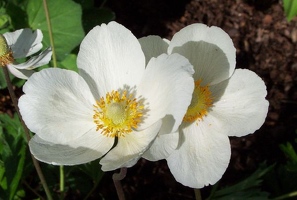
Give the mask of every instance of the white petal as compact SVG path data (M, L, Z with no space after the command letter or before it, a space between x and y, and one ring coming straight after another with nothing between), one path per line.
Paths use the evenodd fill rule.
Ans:
M97 26L90 31L81 43L80 49L77 60L80 73L87 81L93 91L96 98L98 98L113 90L123 89L124 86L135 86L140 80L145 68L145 58L140 45L136 37L127 29L121 25L115 22L111 22L107 25L103 24L101 26Z
M31 57L29 60L24 63L12 65L16 68L19 69L25 69L29 70L34 69L41 66L48 64L51 59L52 53L52 52L51 48L47 48L47 49L40 53L39 55Z
M150 161L157 161L163 159L165 159L177 148L179 139L179 133L177 132L173 132L175 133L163 134L159 134L153 142L149 149L144 153L142 157Z
M236 54L236 50L231 39L228 34L218 27L208 27L203 24L193 24L184 28L175 34L172 39L169 45L168 52L171 53L179 53L189 59L189 60L194 67L195 71L194 79L197 80L201 79L203 85L210 84L210 85L218 83L230 77L234 70L236 62L235 58Z
M146 65L152 57L157 57L162 54L165 53L167 53L168 43L158 36L146 36L148 37L143 37L139 39L139 41L140 43L146 59Z
M49 164L60 165L76 165L89 162L96 159L102 157L105 153L109 151L112 146L114 142L114 138L104 136L100 134L94 129L81 137L77 138L73 140L69 141L69 144L59 144L53 143L43 140L36 135L30 140L29 145L31 153L33 154L35 158L41 161Z
M10 64L6 66L8 67L8 68L11 73L16 77L22 79L27 79L36 71L30 70L25 70L21 69L19 70L14 67L14 65Z
M114 170L118 168L125 167L130 167L135 164L142 154L149 146L152 141L156 136L162 124L161 120L146 129L141 131L137 131L127 134L123 137L119 137L117 145L100 160L100 164L102 165L102 171L109 171Z
M191 100L194 87L194 82L192 77L193 69L187 59L177 54L168 55L164 54L156 58L152 58L149 62L142 80L140 84L137 88L137 92L144 100L147 111L144 116L144 120L139 126L139 130L140 130L149 126L167 115L172 116L174 120L172 127L168 129L168 133L176 131L181 122Z
M177 181L181 183L186 186L194 188L201 188L210 184L214 184L221 178L227 167L229 163L231 153L230 144L227 136L223 134L213 131L208 130L208 125L204 123L201 123L197 126L194 122L193 124L181 130L181 146L176 150L167 158L167 162L171 172Z
M214 104L212 109L207 117L211 124L218 126L222 133L231 136L243 136L252 133L261 127L264 122L267 115L269 103L265 98L267 94L266 87L262 79L258 75L251 71L247 70L237 69L229 80L230 81L225 81L211 88L211 89L216 97L217 91L224 91L224 93ZM224 82L227 82L227 88L226 85Z
M36 133L41 138L50 142L62 144L67 144L69 140L81 137L84 134L96 126L93 120L93 107L95 101L85 81L76 73L72 71L55 68L49 68L33 74L28 80L23 87L24 94L19 100L19 105L22 116L26 124L31 131Z
M42 47L42 40L43 36L42 32L38 29L35 31L30 30L32 29L27 28L25 29L21 29L14 32L8 33L3 34L6 39L8 44L11 48L13 52L13 57L16 58L23 58L31 55L35 53L41 49Z
M174 132L170 132L175 121L172 115L166 115L162 120L162 125L157 137L155 139L149 149L144 153L142 157L146 159L151 161L155 161L167 158L172 152L174 150L177 148L179 139L179 133L178 131Z

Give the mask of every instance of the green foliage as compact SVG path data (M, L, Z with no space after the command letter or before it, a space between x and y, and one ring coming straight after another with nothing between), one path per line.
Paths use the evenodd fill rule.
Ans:
M66 69L72 70L78 72L78 69L76 63L77 56L74 54L69 54L69 56L68 54L64 60L60 62L59 67Z
M268 172L273 168L273 166L265 167L267 166L263 165L251 175L242 181L234 185L217 190L217 187L214 187L208 200L225 200L234 199L234 200L238 199L238 200L242 199L249 200L247 199L254 200L263 200L268 199L268 195L270 194L261 190L261 183L264 175Z
M111 21L115 19L115 15L110 9L104 8L96 8L92 7L85 10L84 9L83 16L83 22L84 30L88 32L94 27L94 24L100 24L105 23Z
M70 0L57 1L55 0L48 0L48 9L50 12L50 18L53 32L54 42L58 60L62 60L69 53L80 43L84 36L84 32L82 26L81 18L82 14L82 10L80 5ZM34 29L39 29L43 31L44 37L44 42L45 46L50 46L49 32L42 1L38 0L39 1L29 1L26 9L28 16L28 20L30 27Z
M11 118L5 114L1 114L0 117L1 126L0 129L0 193L4 195L4 199L18 199L16 195L22 194L21 190L18 192L19 183L22 177L26 154L26 143L23 137L24 133L21 127L18 117Z
M105 1L102 1L100 6L99 7L95 7L92 3L91 1L83 0L74 0L78 3L82 5L83 11L82 19L84 30L87 32L89 32L94 26L99 25L103 23L107 23L113 20L115 20L115 13L109 9L105 7L104 8Z
M10 23L10 19L9 15L6 14L4 9L2 8L0 8L0 29L2 30L6 28Z
M295 142L295 146L297 143L297 137L296 137L294 143L287 142L284 144L280 144L280 148L284 153L287 158L287 162L284 164L278 164L273 171L269 172L267 176L266 178L265 176L265 183L267 187L271 192L272 190L272 196L281 196L276 199L287 199L293 193L296 198L297 194L297 186L296 182L297 178L297 157L296 148L294 148L294 144Z
M280 147L281 149L285 154L288 158L288 165L296 166L291 169L297 171L297 154L293 146L290 142L285 143L287 144L281 144Z
M297 16L297 1L295 0L283 0L283 4L286 17L289 22L293 17Z

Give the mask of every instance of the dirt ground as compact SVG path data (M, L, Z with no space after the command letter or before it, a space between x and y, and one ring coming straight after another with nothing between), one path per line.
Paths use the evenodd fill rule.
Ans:
M269 164L286 161L284 155L279 148L279 144L289 141L293 141L297 127L297 92L296 88L297 58L297 18L287 23L281 1L273 0L223 0L144 0L124 0L120 1L110 0L107 5L116 13L116 20L126 26L138 37L154 34L170 39L180 29L192 23L202 23L212 26L218 26L225 30L231 37L237 50L237 68L246 68L255 72L265 81L268 93L267 98L270 104L269 111L265 124L253 134L239 138L230 138L232 149L232 154L229 167L221 180L222 184L231 184L256 170L260 163L265 161ZM153 162L141 160L137 165L129 169L126 178L122 181L124 189L128 199L194 199L194 193L192 189L183 186L175 181L170 173L165 161ZM111 178L112 173L107 173L101 183L100 190L106 199L116 199ZM201 190L203 196L208 196L209 186Z
M193 23L202 23L212 26L218 26L225 30L231 37L237 50L237 68L246 68L255 72L265 81L268 93L267 98L270 103L269 112L265 124L253 134L239 138L230 138L232 149L232 154L229 166L222 179L222 184L228 185L233 183L256 170L261 162L265 161L269 164L287 161L279 148L279 144L293 140L297 126L297 92L296 88L297 58L297 18L287 23L281 2L276 0L167 0L108 0L106 6L115 12L117 21L127 27L138 37L154 34L166 38L171 39L174 33L186 26ZM127 199L194 199L194 193L192 189L184 186L175 181L169 170L165 161L151 162L140 160L137 165L129 169L126 177L122 182ZM117 199L115 191L111 177L113 173L106 173L97 190L107 200ZM0 98L0 112L9 112L11 108L9 97L5 91L1 91ZM210 188L206 187L201 190L204 197L208 194Z

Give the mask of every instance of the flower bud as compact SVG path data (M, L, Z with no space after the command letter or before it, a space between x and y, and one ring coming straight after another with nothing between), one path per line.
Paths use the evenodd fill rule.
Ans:
M10 48L7 43L6 39L5 38L1 33L0 36L0 65L3 67L13 62L14 60L13 55L12 57L12 52Z

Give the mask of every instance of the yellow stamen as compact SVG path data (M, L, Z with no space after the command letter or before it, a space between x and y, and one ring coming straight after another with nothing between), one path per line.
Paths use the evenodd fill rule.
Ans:
M201 80L197 80L199 81L195 81L195 88L192 97L191 103L188 108L187 112L184 117L183 120L183 121L188 122L192 122L201 119L206 115L207 115L209 109L212 105L213 101L213 99L211 95L211 91L209 89L208 85L204 86L201 86Z
M122 92L114 91L106 94L105 98L101 97L99 101L96 102L96 105L94 105L95 111L94 109L95 114L93 116L94 121L97 126L97 131L101 129L103 135L110 137L117 137L126 136L124 135L133 131L131 130L137 128L142 119L143 112L144 106L135 98L134 98L132 94L128 95L126 89Z
M12 52L8 45L6 40L4 36L1 33L0 36L0 66L2 66L3 67L8 65L9 64L13 63L14 60Z

